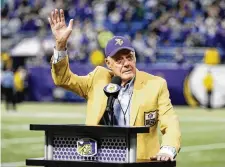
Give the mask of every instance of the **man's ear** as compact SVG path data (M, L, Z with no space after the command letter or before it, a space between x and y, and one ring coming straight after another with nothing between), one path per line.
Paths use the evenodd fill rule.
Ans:
M109 59L110 58L105 58L105 63L110 70L111 68L111 63Z

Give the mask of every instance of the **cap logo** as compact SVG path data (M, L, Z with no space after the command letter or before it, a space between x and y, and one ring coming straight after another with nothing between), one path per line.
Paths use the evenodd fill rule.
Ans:
M118 38L116 38L115 41L116 41L115 45L117 45L117 44L121 46L123 44L123 40Z

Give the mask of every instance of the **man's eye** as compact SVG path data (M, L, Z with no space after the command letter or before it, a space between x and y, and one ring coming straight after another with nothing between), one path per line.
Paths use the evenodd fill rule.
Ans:
M122 61L123 60L119 59L115 61L118 63L121 63Z
M134 57L130 56L126 58L129 60L132 60L133 58Z

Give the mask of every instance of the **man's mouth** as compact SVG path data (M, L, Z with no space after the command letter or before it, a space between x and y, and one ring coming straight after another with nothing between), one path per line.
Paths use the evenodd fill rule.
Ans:
M131 70L127 70L122 73L127 74L131 72Z

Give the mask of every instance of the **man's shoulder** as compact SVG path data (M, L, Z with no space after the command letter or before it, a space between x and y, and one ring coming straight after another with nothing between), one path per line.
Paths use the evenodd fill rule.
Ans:
M110 69L109 71L106 67L100 66L96 66L95 68L96 72L101 73L110 73Z
M100 76L104 78L104 77L108 77L112 75L112 72L105 67L101 66L96 66L94 70L95 72L95 77Z
M161 83L164 82L165 82L167 81L163 78L159 76L154 75L143 71L139 71L139 74L142 79L148 81L149 80Z

